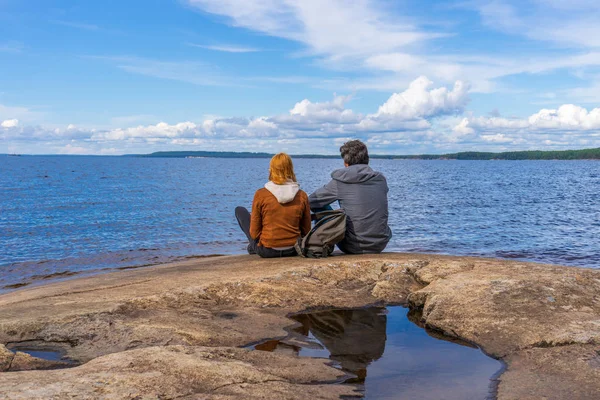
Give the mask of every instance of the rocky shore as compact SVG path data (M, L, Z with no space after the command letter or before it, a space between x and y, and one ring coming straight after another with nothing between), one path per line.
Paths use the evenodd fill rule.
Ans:
M225 256L129 270L18 290L0 297L0 379L0 399L60 399L64 398L199 399L265 398L274 399L329 399L361 396L352 385L340 384L343 373L323 360L242 349L244 345L269 338L284 337L290 321L285 315L307 309L335 307L359 307L374 304L404 304L422 311L421 322L427 327L478 345L488 354L507 364L498 382L497 399L600 399L600 271L587 269L478 258L389 253L365 256L341 256L320 260L296 258L264 260L251 256ZM53 348L80 365L76 367L8 351L17 348Z

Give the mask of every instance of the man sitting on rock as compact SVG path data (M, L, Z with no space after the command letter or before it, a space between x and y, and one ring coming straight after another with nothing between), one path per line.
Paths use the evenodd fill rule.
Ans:
M341 156L344 161L345 168L336 170L331 173L332 180L328 184L317 190L309 196L310 207L314 211L322 210L338 200L340 208L344 210L347 216L347 226L344 240L337 245L345 253L355 254L370 253L382 252L393 235L388 225L388 203L387 198L388 188L386 179L382 173L373 170L369 166L369 157L366 145L358 140L351 140L340 147Z

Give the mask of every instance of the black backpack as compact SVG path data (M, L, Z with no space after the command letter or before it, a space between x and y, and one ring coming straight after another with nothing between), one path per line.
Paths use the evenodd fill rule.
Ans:
M344 239L346 228L346 215L342 209L328 210L315 213L316 224L306 236L299 238L295 246L298 255L309 258L321 258L328 257L333 252L335 245Z

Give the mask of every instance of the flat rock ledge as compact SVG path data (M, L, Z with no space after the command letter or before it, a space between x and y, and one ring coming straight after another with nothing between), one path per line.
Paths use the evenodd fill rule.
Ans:
M0 399L61 399L65 398L146 399L329 399L361 397L354 386L341 383L344 374L323 360L243 349L244 345L269 338L284 337L291 322L286 315L308 309L360 307L375 304L399 304L422 310L423 325L480 346L489 355L503 361L507 367L498 379L497 399L600 399L600 270L480 258L387 253L367 256L338 256L320 260L296 258L263 260L252 256L232 256L201 259L95 276L22 289L0 297ZM50 362L7 349L39 345L57 349L82 365L70 368Z

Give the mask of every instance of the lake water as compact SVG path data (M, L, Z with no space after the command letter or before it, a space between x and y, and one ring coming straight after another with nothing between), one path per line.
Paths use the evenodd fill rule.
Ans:
M0 156L0 287L72 274L159 263L197 255L245 253L245 241L233 216L235 205L250 207L254 191L264 185L268 175L268 159L221 159L207 158L179 159L73 156ZM598 268L600 264L600 163L595 161L465 161L373 160L370 165L385 174L389 185L390 223L394 236L386 250L498 257ZM298 181L308 194L328 181L332 170L341 167L341 159L296 159L295 165Z
M418 325L421 316L410 317L404 307L372 307L368 308L317 311L298 314L291 317L298 325L288 329L289 335L283 339L266 341L252 347L257 350L285 353L306 357L328 358L339 368L350 375L344 383L356 384L367 399L461 400L495 398L495 376L503 369L500 362L485 355L477 348L424 329Z

